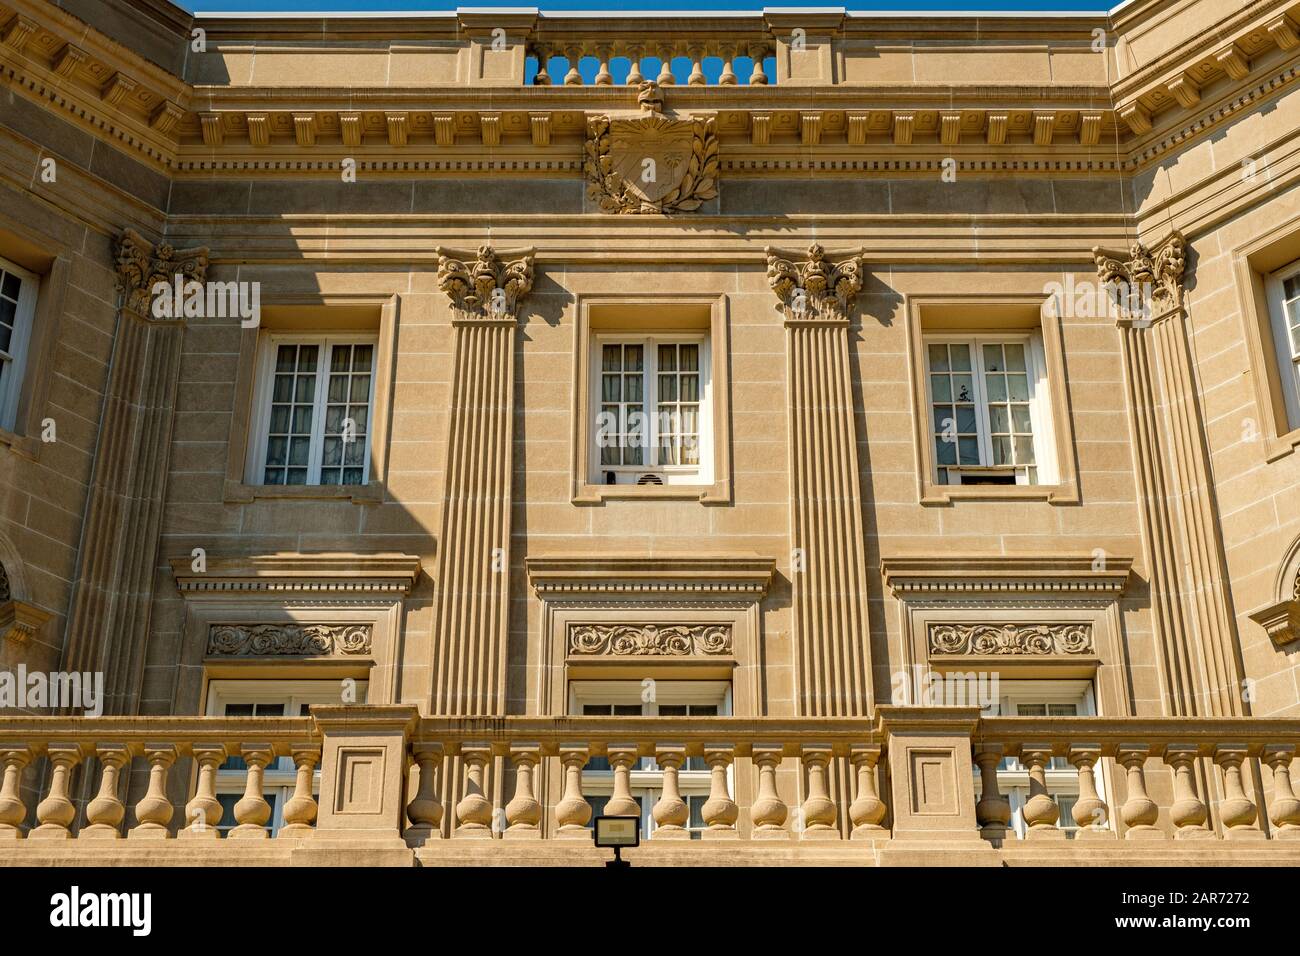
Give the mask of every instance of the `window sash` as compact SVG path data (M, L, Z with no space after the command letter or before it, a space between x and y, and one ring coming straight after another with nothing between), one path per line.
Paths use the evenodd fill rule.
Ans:
M11 324L4 323L4 330L9 333L7 349L0 349L0 428L11 430L15 427L22 382L26 374L27 356L33 326L39 286L39 276L6 259L0 258L0 297L9 308L2 310L8 314L12 309ZM12 288L16 279L17 289Z
M248 483L261 486L308 487L358 487L369 484L374 426L374 399L379 357L377 337L371 335L324 336L322 335L267 335L264 342L257 383L257 425L252 434L251 465L247 478ZM345 413L335 416L341 422L351 417L355 422L355 441L363 444L360 463L348 463L349 442L340 443L339 464L325 461L328 442L338 441L339 431L330 432L331 410L342 407ZM297 364L303 346L316 347L317 353L310 402L298 399L297 388L300 377ZM267 465L276 405L289 409L284 431L275 431L275 436L285 436L284 464ZM282 346L297 346L294 369L288 373L277 370L279 350ZM352 367L355 346L371 346L370 371L357 372ZM293 440L303 437L308 441L307 464L292 464ZM289 374L292 390L289 401L276 401L276 378ZM332 368L336 348L349 348L349 368L343 372ZM353 382L360 375L369 375L364 403L352 395ZM343 375L347 393L340 402L331 390L333 378ZM294 431L300 409L310 412L309 432ZM343 485L346 473L359 467L362 481ZM267 482L267 468L283 471L284 482ZM288 481L292 471L305 471L305 481ZM352 411L364 407L364 428ZM338 481L322 481L326 477L334 477L336 472Z
M1300 261L1295 261L1267 277L1266 287L1269 309L1269 317L1278 364L1285 407L1287 414L1287 427L1291 429L1300 427Z
M1040 339L1033 335L957 336L938 334L923 337L927 432L934 461L933 472L935 480L947 485L961 470L974 468L1012 471L1017 485L1056 483L1055 451L1044 379L1045 360ZM1021 374L1019 370L989 370L984 348L996 345L1005 361L1005 347L1010 345L1022 347L1027 399L1013 399L1010 394L1010 376ZM996 464L994 450L993 405L1006 409L1006 431L999 427L996 437L1008 440L1012 463ZM953 420L953 463L943 462L940 447L945 430L936 419L936 410L945 407L953 411L942 421ZM952 369L951 346L965 346L970 354L969 369ZM972 404L975 432L960 428L958 405ZM967 376L971 379L971 401L958 402L957 378ZM978 457L977 464L962 460L962 438L973 439ZM936 369L931 358L931 347L944 346L948 369ZM1016 441L1028 439L1034 461L1021 461ZM936 379L948 379L949 398L936 400ZM1028 431L1024 430L1015 409L1025 405L1028 416ZM998 396L991 395L991 377L1004 380Z
M658 473L686 477L703 476L712 447L711 385L711 349L708 335L629 335L610 333L593 336L590 354L591 374L590 401L592 480L599 481L606 471L622 474ZM621 439L634 434L640 438L640 462L626 460L631 446L620 446L619 463L605 462L607 447L601 447L600 413L616 408L619 419L618 431L604 435ZM681 345L697 345L695 370L661 367L660 346L674 346L678 365ZM678 427L661 430L660 409L664 406L680 425L682 408L693 406L695 430ZM684 438L692 435L696 438L695 462L673 463L674 449L680 458ZM613 371L604 369L604 348L617 345L622 350L620 368ZM641 401L625 402L626 380L635 374L640 376ZM606 401L605 376L621 376L620 401ZM635 372L626 372L626 350L628 346L642 348L641 368ZM624 416L632 408L641 411L641 430L627 428ZM695 377L696 400L681 400L683 380Z

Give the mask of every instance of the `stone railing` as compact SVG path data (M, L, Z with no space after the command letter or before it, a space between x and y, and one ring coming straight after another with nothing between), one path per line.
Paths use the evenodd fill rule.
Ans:
M776 79L770 74L774 61L765 62L776 50L773 40L757 36L739 35L730 39L679 39L668 37L658 40L651 37L631 41L576 38L571 40L535 41L529 44L528 53L535 63L534 85L588 85L580 66L588 58L594 60L595 73L590 82L598 86L617 84L635 86L646 80L654 80L662 86L683 82L688 85L767 85ZM690 64L684 79L674 74L674 62L683 58ZM705 60L716 57L719 62L706 70Z
M1228 719L981 718L975 709L882 707L874 718L590 717L420 718L410 706L318 706L305 718L11 718L0 725L0 862L56 860L60 844L110 861L136 847L185 856L283 847L283 862L337 862L362 851L388 863L536 860L538 853L591 861L590 761L601 758L607 815L638 814L634 785L655 796L644 852L670 862L673 853L715 851L736 862L782 847L795 854L873 854L875 862L936 862L986 860L1033 851L1039 861L1063 862L1096 852L1178 853L1191 844L1240 862L1240 852L1300 855L1300 808L1290 778L1300 721ZM1030 795L1020 808L1025 840L1009 829L1011 809L998 787L1008 757L1027 770ZM1070 842L1046 771L1055 757L1078 775ZM268 765L291 760L297 778L270 831L271 808L262 789ZM233 815L222 828L217 783L230 756L241 756L245 769ZM708 789L692 833L678 778L692 774Z

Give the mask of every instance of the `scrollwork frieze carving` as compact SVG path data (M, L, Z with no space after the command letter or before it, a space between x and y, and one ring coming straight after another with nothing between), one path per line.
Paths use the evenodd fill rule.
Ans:
M934 656L1093 656L1096 652L1092 625L1088 623L1062 624L934 624L929 625L929 653Z
M711 656L728 655L733 652L732 627L726 624L692 625L623 625L586 624L569 626L568 653L572 656Z
M372 645L372 626L368 624L268 624L264 625L214 625L210 627L206 653L210 656L230 657L253 656L354 656L370 654Z

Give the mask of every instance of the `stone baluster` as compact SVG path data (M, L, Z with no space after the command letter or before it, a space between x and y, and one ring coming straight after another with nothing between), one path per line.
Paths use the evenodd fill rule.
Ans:
M705 746L704 758L710 769L710 795L701 808L701 814L707 828L702 834L702 839L737 839L739 835L736 824L739 812L737 805L730 795L728 783L728 770L734 760L734 748L729 746Z
M1195 780L1195 762L1198 756L1198 748L1194 745L1168 745L1164 753L1164 761L1174 770L1174 801L1170 807L1169 816L1177 828L1174 835L1176 840L1213 838L1214 834L1206 825L1208 808L1198 795Z
M144 755L150 766L148 787L145 795L134 807L137 824L128 832L128 839L167 839L170 835L168 827L175 809L167 796L167 784L168 774L177 757L177 748L170 744L145 744Z
M749 85L767 85L769 81L764 71L763 59L767 51L767 45L760 43L753 43L748 46L748 52L753 62L752 70L749 81Z
M625 52L630 64L626 82L627 86L636 86L645 81L640 69L640 61L644 52L643 46L638 43L629 43L626 48Z
M569 44L565 49L565 54L568 61L568 70L564 79L564 85L584 85L579 66L583 51L581 44Z
M1022 810L1027 829L1026 839L1060 838L1064 839L1065 835L1056 824L1059 818L1059 807L1047 788L1045 776L1046 767L1053 755L1050 750L1030 747L1021 749L1020 761L1028 768L1029 782L1029 797Z
M466 782L464 795L455 808L458 825L453 833L454 838L491 839L492 805L484 793L485 769L491 757L490 747L486 744L461 746L461 756L465 766Z
M1144 765L1150 753L1150 748L1142 745L1121 744L1115 758L1126 770L1127 797L1121 808L1121 818L1126 828L1125 839L1165 839L1165 834L1155 825L1158 815L1158 806L1147 794L1144 771Z
M656 763L662 769L663 781L661 796L652 809L652 815L657 827L651 835L651 839L689 839L690 833L686 828L689 818L689 808L681 797L679 787L679 771L685 760L685 747L660 745L656 749Z
M705 54L704 44L692 43L687 46L687 52L692 64L692 68L688 80L688 85L706 85L707 81L701 64Z
M782 760L783 752L779 745L755 745L752 756L753 762L759 769L758 794L749 812L753 824L752 839L790 839L790 832L783 827L788 813L788 808L778 794L776 783L776 771Z
M1004 748L1000 745L982 745L982 749L975 754L975 761L980 769L982 786L980 799L976 805L976 818L981 827L981 836L991 842L1006 839L1011 813L1010 803L1000 792L997 769L1004 756Z
M441 827L444 809L437 797L436 778L437 768L443 764L444 748L441 743L420 743L413 746L413 758L418 767L418 782L416 794L407 805L406 814L412 825L405 831L408 844L419 845L429 839L438 839L442 837Z
M738 78L734 71L733 60L736 54L736 45L729 43L719 45L719 54L722 60L722 69L717 84L727 86L738 84Z
M318 811L317 802L313 794L314 773L320 759L320 748L309 745L295 745L291 751L296 770L294 794L286 801L283 811L284 823L276 837L286 839L301 839L311 835Z
M1079 796L1072 810L1072 818L1079 828L1075 838L1100 838L1113 839L1116 835L1109 825L1110 819L1108 806L1098 793L1094 768L1102 755L1100 745L1071 745L1067 757L1078 772Z
M803 828L800 834L800 839L837 840L842 837L836 824L836 805L829 797L828 776L828 766L832 757L831 749L827 746L805 745L802 749L802 760L807 780L807 795L801 807Z
M856 771L857 793L849 808L849 813L853 828L850 838L855 840L888 838L889 832L881 825L886 813L886 806L879 796L876 780L876 769L881 753L881 747L852 747L850 753L850 760Z
M557 838L591 840L591 832L586 826L591 817L591 806L582 794L582 772L590 754L586 745L562 745L559 749L563 768L564 792L555 809L556 819L558 825Z
M533 48L539 65L533 81L534 85L545 86L552 85L552 79L549 74L548 67L552 49L549 44L537 43Z
M599 63L598 71L595 77L594 84L600 86L613 85L613 77L610 71L610 62L613 52L613 45L608 43L601 43L596 45L596 49Z
M1290 766L1295 754L1295 745L1274 745L1264 749L1262 759L1272 772L1273 789L1269 819L1274 826L1273 837L1280 839L1300 839L1300 800L1296 796L1290 774Z
M270 836L265 826L271 815L271 807L263 796L265 768L275 759L271 744L241 744L240 753L248 767L244 794L234 807L234 813L237 823L228 836L233 839L265 839Z
M657 79L659 86L673 85L676 81L672 71L672 61L675 51L674 45L670 43L660 43L657 48L657 52L662 64Z
M0 840L24 839L24 834L21 827L26 817L26 807L20 796L21 777L23 771L31 761L31 750L13 748L0 751L0 759L3 763L3 781L0 785Z
M535 773L541 757L540 745L512 745L510 753L515 766L515 795L505 808L508 827L502 836L506 839L541 839L541 805L535 796Z
M68 839L71 835L69 828L76 817L76 806L69 797L73 770L83 757L83 748L77 744L50 744L45 754L51 765L51 778L49 794L37 805L37 817L39 825L31 831L30 837L40 839Z
M216 796L216 778L219 767L227 755L226 746L219 744L209 745L195 745L192 749L192 755L198 766L195 795L185 806L185 816L190 825L178 831L178 837L188 839L200 838L217 839L220 835L218 828L224 810Z
M1245 745L1221 745L1215 748L1214 761L1223 770L1225 795L1219 806L1220 817L1224 826L1224 838L1233 840L1248 839L1264 839L1265 835L1258 825L1258 812L1255 803L1247 796L1243 783L1242 766L1248 755Z
M607 749L608 761L613 769L614 777L613 793L605 808L605 815L614 816L639 816L641 811L638 802L631 796L630 781L631 768L638 762L638 748L634 745L610 745Z
M129 752L125 744L99 744L96 752L101 768L100 786L97 796L88 803L86 809L87 824L79 832L79 838L122 839L120 827L125 815L125 806L118 793L123 769L130 761Z

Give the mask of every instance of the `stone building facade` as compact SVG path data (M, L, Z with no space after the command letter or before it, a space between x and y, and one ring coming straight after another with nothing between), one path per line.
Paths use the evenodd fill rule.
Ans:
M594 863L593 815L641 818L643 862L1279 862L1300 860L1300 809L1289 775L1300 726L1300 10L1293 0L1133 0L1100 15L886 16L827 10L684 15L558 14L517 9L428 15L191 16L166 0L0 0L0 630L0 664L18 693L0 697L0 861ZM95 692L67 700L72 674Z

